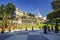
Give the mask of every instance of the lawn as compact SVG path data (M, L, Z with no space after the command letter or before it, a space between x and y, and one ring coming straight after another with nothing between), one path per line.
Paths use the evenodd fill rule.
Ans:
M25 30L27 26L27 30L32 30L32 25L24 25L20 24L22 25L13 25L15 26L19 29ZM39 24L33 25L33 29L36 30L42 29L43 26L47 24L40 23L42 24ZM49 25L51 30L51 25L50 24L49 23L48 27ZM53 29L55 29L55 25L53 25ZM13 26L11 29L13 30ZM60 25L59 28L60 30ZM7 28L6 27L6 29L7 29Z
M32 29L32 25L18 25L18 27L22 27L22 29L26 29L27 26L28 31L30 29L31 30ZM36 24L38 25L33 25L33 28L39 30L39 26L42 30L42 27L46 24Z
M45 24L41 23L43 24L33 25L34 30L37 30L35 29L39 30L39 27L41 30L43 26L47 24ZM26 26L28 30L29 28L31 30L32 29L32 25L21 25L19 26L23 28L21 29L26 29ZM55 25L53 25L53 29L55 30ZM48 27L49 25L51 30L51 25L50 24L49 23ZM60 31L60 27L59 25L59 29Z

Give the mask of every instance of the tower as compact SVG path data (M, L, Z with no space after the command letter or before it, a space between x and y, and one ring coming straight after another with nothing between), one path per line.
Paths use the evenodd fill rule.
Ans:
M41 18L42 18L42 14L41 16L40 12L38 12L38 17Z

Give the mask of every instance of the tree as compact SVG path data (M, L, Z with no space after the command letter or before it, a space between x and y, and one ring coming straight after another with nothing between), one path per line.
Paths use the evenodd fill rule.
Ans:
M51 21L51 30L53 30L53 20L55 16L54 14L56 13L52 12L48 14L47 17L48 20Z
M29 16L34 17L35 17L35 15L30 13L28 13Z
M0 6L0 18L1 20L3 15L2 14L2 6Z
M3 24L2 22L3 27L2 25L2 29L1 33L4 33L5 29L5 24L4 26L5 22L5 19L4 21L5 17L5 6L2 4L0 7L0 16L2 19Z
M6 27L8 22L8 19L12 19L10 20L14 19L15 15L15 5L11 4L13 3L8 3L7 5L1 4L0 9L0 18L2 21L2 25L3 23L4 27Z
M55 20L56 20L55 32L58 33L58 21L60 17L60 9L57 9L47 15L47 19L52 20L50 21ZM51 23L51 25L52 25L52 24Z
M3 24L5 21L4 22L5 16L5 6L2 4L0 8L0 16L3 20Z
M60 18L60 9L57 9L56 12L56 24L55 29L55 33L58 33L59 29L58 28L58 21Z
M60 8L60 0L56 0L51 3L53 9L55 10L59 8Z
M8 3L6 6L6 11L11 20L11 24L12 26L12 21L15 17L15 12L16 8L15 5L11 4L13 3Z
M47 17L50 21L50 19L55 19L56 21L55 32L58 33L58 21L57 21L59 17L60 19L60 0L56 0L51 3L52 9L54 9L54 11L53 12L48 14ZM49 16L49 14L50 14L50 15ZM51 18L51 16L52 16L52 17Z

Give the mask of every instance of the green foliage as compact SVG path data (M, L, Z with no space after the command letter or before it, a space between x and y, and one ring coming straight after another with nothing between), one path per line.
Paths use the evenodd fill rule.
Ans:
M56 0L51 3L52 7L53 10L54 8L53 12L52 12L47 15L47 20L48 18L51 22L51 30L53 27L53 20L55 20L56 24L56 29L54 30L58 32L57 29L58 31L57 27L58 29L58 21L60 17L60 1L58 0Z
M60 0L56 0L51 3L52 7L52 8L56 10L56 9L60 8Z
M13 3L8 3L7 5L1 4L0 9L0 18L2 22L3 25L8 23L8 18L11 18L9 19L14 18L10 15L13 15L14 17L15 13L14 14L15 10L15 5L11 4Z
M47 19L51 20L54 19L55 15L54 14L56 13L52 12L47 15Z
M35 17L35 15L30 13L28 15L32 17Z
M28 16L35 17L35 15L28 12L26 12ZM25 12L22 13L25 15Z
M9 2L6 6L6 12L8 13L10 13L14 12L15 8L15 5L14 5L10 3Z
M25 15L25 12L22 13Z
M47 19L53 19L60 18L60 9L57 9L47 15Z

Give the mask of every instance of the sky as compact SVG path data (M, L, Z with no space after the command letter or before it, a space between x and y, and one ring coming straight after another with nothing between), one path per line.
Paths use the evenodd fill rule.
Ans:
M48 13L52 11L51 2L54 0L0 0L0 6L1 4L5 4L5 5L9 3L13 3L16 7L25 12L29 12L33 14L37 15L37 14L39 11L42 16L46 16Z

